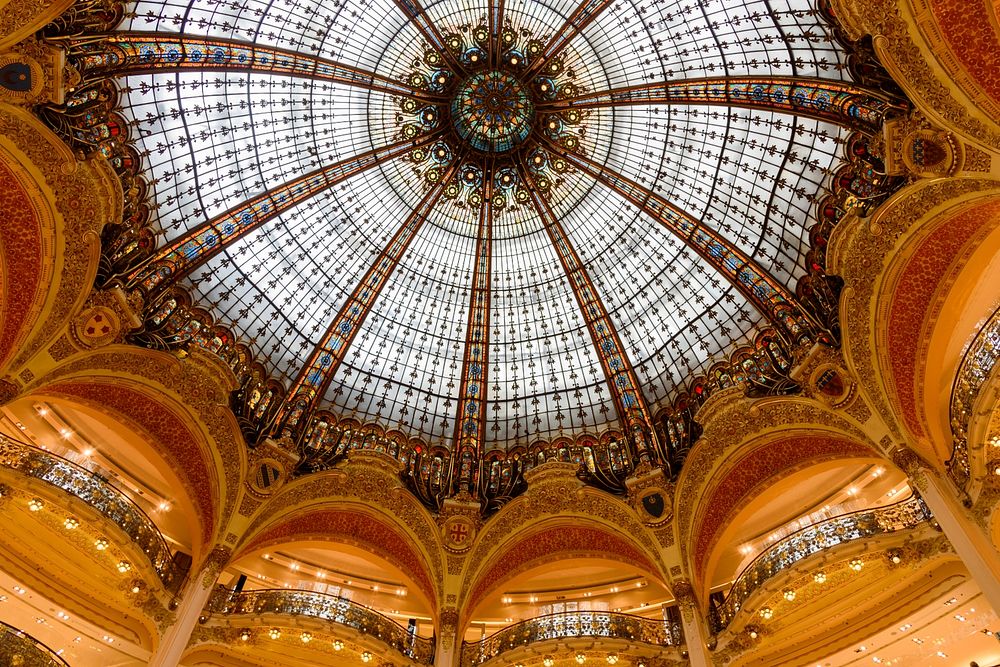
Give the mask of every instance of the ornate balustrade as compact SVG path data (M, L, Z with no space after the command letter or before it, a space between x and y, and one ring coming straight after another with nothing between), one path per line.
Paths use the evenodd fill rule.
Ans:
M0 664L7 665L23 665L27 667L70 667L64 660L47 646L31 636L7 624L0 621Z
M656 620L623 613L600 611L567 612L547 615L527 620L505 628L478 642L463 642L461 653L461 667L474 667L512 649L548 640L584 637L591 638L621 639L661 647L679 646L683 641L681 621L676 606L668 609L668 619Z
M746 600L767 581L782 571L818 552L852 541L912 528L932 518L922 499L914 495L903 501L887 506L859 511L832 518L807 527L789 535L768 548L753 560L739 575L722 603L713 606L711 618L714 629L717 633L728 626Z
M968 427L975 403L985 385L1000 361L1000 309L997 309L978 333L964 355L952 389L950 409L951 425L954 441L952 456L948 463L951 475L959 486L964 488L970 477L970 470L968 446Z
M148 515L130 499L103 477L51 453L0 434L0 469L8 469L41 481L61 490L83 501L122 529L143 552L167 590L175 591L183 580L183 573L174 562L168 544Z
M210 600L207 610L214 614L227 616L276 614L314 618L339 624L359 631L377 639L421 664L431 664L433 660L433 645L431 640L416 636L391 619L373 610L342 597L305 590L267 589L232 593L220 590Z

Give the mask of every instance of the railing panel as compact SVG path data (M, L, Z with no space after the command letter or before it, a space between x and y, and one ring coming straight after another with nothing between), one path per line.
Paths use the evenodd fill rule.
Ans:
M67 663L50 648L33 637L5 623L0 622L0 665L23 665L27 667L69 667Z
M542 641L584 637L623 639L661 647L679 646L684 642L679 614L670 613L665 620L651 619L622 613L602 611L581 611L551 614L524 621L505 628L478 642L463 642L461 656L461 667L474 667L512 649Z
M892 505L860 511L832 518L797 531L770 546L758 556L740 573L723 602L713 608L712 621L717 632L728 626L745 601L768 580L798 562L820 551L856 540L912 528L930 519L931 514L922 500L916 495Z
M951 475L959 486L964 488L968 483L971 475L968 446L968 429L975 402L1000 361L1000 309L997 309L977 334L967 350L960 365L952 391L950 408L951 414L951 423L954 443L952 456L948 463Z
M152 520L134 502L101 476L56 455L28 444L0 435L0 467L15 471L46 483L64 491L88 504L121 528L143 552L167 590L176 590L182 579L182 574L174 562L168 544Z
M269 613L311 617L349 627L381 640L392 648L422 664L431 664L433 657L433 646L431 641L412 634L393 620L373 610L342 597L306 590L266 589L232 593L221 591L213 596L207 609L214 614L231 616L242 615L259 615Z

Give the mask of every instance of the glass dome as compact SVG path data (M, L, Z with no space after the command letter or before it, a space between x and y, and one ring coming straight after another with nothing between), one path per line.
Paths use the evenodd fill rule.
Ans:
M317 0L141 0L111 41L120 73L121 102L150 183L162 250L132 278L148 286L173 280L250 345L291 396L286 421L316 406L447 448L470 438L484 453L613 429L624 433L668 403L692 378L769 326L794 338L811 320L795 303L795 283L805 275L817 200L842 162L851 132L875 117L879 103L851 83L845 52L816 8L807 0L668 0L659 3L552 0L499 1Z

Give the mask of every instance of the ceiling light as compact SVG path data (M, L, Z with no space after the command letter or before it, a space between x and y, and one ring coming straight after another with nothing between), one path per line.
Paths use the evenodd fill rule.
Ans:
M342 641L338 639L337 639L332 642L332 646L335 651L341 651L344 647L344 645Z
M126 573L131 570L131 566L129 562L123 560L118 562L117 566L117 570L121 573Z
M606 659L608 663L612 665L617 664L618 660L619 659L617 654L609 654Z
M575 659L578 664L582 664L586 661L586 657L584 653L580 652L575 655Z
M302 632L300 636L300 640L304 643L308 643L312 640L313 636L310 632Z
M75 517L69 516L64 521L64 527L68 530L73 530L79 526L79 521Z
M814 581L818 584L822 584L826 582L827 576L822 570L813 575Z
M14 585L13 588L14 592L20 595L24 595L27 591L22 587L18 585Z
M795 600L796 594L795 590L791 589L787 589L783 593L783 597L790 602Z
M552 657L548 656L544 656L543 661L542 660L544 667L551 667L554 665L554 661Z
M372 654L366 651L361 654L361 658L362 662L366 663L370 662L372 658Z
M276 628L272 628L269 632L269 636L272 640L276 640L280 638L281 634L280 629Z
M95 548L99 551L103 551L109 548L109 542L106 538L100 537L95 542Z
M131 593L136 594L140 592L142 586L141 582L135 581L137 582L134 582L131 588Z
M38 498L33 498L28 501L28 506L30 511L35 512L40 511L44 506L44 501Z
M241 641L245 642L249 641L251 637L251 633L249 629L245 629L241 631L239 636Z
M102 638L105 642L109 643L109 644L114 642L114 638L113 637L108 635L104 635Z
M70 619L69 615L62 611L58 611L56 615L59 619L66 621Z
M849 568L858 573L863 567L864 563L862 559L856 559L852 559L849 563Z
M773 611L769 607L765 607L759 610L759 615L765 620L770 620L773 616Z

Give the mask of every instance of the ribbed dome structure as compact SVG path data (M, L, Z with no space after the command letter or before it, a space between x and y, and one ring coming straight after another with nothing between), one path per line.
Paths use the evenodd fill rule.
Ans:
M446 450L465 445L480 453L507 452L560 438L627 439L633 452L666 455L677 432L658 415L693 383L756 385L788 368L794 348L836 336L812 292L796 288L821 266L808 259L821 200L847 155L851 138L877 128L890 105L886 97L851 81L847 55L819 10L804 0L705 2L443 1L422 5L412 1L164 2L143 0L120 28L96 45L82 44L84 68L113 73L151 191L160 249L125 279L149 293L180 286L205 313L243 338L283 388L283 407L266 419L274 435L302 433L317 410ZM708 372L729 357L727 370Z

